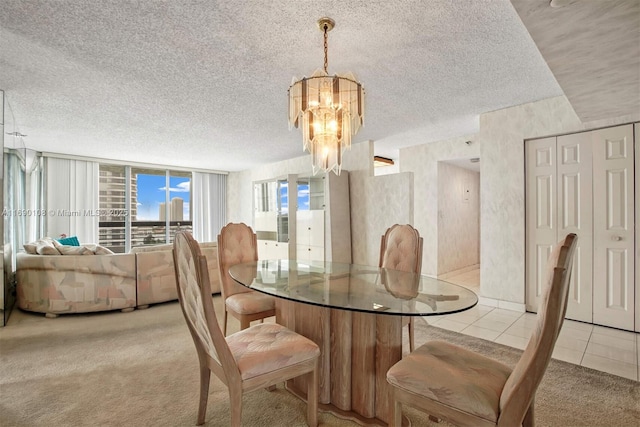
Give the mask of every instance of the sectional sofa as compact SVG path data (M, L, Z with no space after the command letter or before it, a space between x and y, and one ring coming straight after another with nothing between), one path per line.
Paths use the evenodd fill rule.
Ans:
M171 244L135 248L128 254L90 254L85 251L81 254L55 255L46 255L22 253L17 254L16 278L17 282L17 303L19 308L27 311L43 313L48 317L55 317L59 314L93 312L113 310L131 311L135 308L147 308L151 304L177 300L177 296L174 265ZM217 243L201 243L201 251L207 257L212 293L220 292L217 255Z

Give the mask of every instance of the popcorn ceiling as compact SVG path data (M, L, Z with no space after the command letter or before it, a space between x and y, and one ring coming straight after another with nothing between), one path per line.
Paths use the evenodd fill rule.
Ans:
M287 89L293 77L309 75L323 64L322 35L315 25L318 18L327 15L337 22L329 37L329 73L353 71L366 90L365 126L353 141L376 140L376 155L403 147L476 132L481 113L563 94L513 7L507 0L475 1L379 1L357 2L331 1L236 1L178 2L145 0L104 2L36 0L0 1L0 89L4 89L14 118L5 122L5 131L17 130L29 136L24 139L28 149L197 168L236 171L303 155L300 130L288 131Z

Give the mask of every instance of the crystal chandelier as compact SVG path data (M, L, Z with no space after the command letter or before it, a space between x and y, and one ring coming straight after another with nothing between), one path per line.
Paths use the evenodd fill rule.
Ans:
M295 76L289 90L289 128L301 127L303 138L303 150L311 153L314 176L319 170L327 172L332 171L338 175L341 171L344 150L350 148L352 136L358 132L364 121L364 90L352 73L329 76L328 71L328 49L327 34L336 25L332 19L325 17L318 20L318 26L324 35L324 69L315 71L311 76L296 81Z

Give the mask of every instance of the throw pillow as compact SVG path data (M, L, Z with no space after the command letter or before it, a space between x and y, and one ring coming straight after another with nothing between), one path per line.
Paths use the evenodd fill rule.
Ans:
M27 243L23 245L24 249L27 254L33 254L33 255L37 254L37 246L36 242L30 242L32 243Z
M74 246L80 246L79 240L78 240L77 236L70 236L72 237L67 237L56 240L59 242L63 245Z
M94 255L94 252L90 249L86 247L82 246L71 246L61 245L61 246L57 248L62 255Z
M99 246L101 245L96 245L95 251L95 255L107 255L114 254L114 252L109 249L105 247Z
M43 242L47 242L52 245L54 241L55 240L49 237L44 237L40 239L39 240L24 244L23 247L26 253L29 254L34 254L34 255L38 254L37 249L39 244Z
M42 239L37 242L36 249L36 253L42 255L60 255L59 251L50 240Z

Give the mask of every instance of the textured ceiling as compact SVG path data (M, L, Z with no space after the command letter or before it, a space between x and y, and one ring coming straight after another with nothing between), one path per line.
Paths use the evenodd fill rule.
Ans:
M578 116L584 122L640 113L640 0L565 0L566 7L550 8L548 0L511 0L514 6Z
M559 95L563 93L509 0L361 1L164 1L156 0L92 2L84 0L3 0L0 4L0 89L4 89L10 108L4 131L26 133L25 146L37 150L199 168L235 171L302 155L300 130L287 130L287 89L293 76L309 75L322 65L322 36L315 23L322 16L331 16L337 25L329 35L329 73L352 71L366 88L366 124L353 141L375 140L376 154L394 158L398 148L476 132L481 113Z

